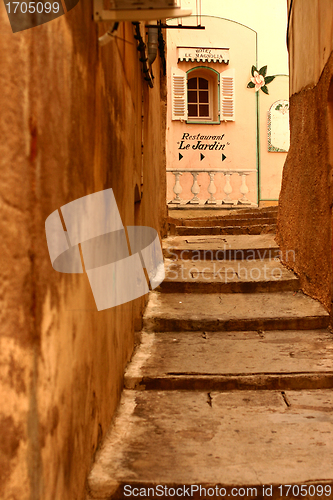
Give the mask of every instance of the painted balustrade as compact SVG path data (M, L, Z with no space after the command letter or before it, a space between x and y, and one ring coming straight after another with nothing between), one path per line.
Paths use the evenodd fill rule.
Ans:
M192 199L188 201L188 205L198 205L200 201L198 196L200 192L200 187L197 178L200 173L206 173L209 177L209 184L207 188L208 194L209 196L205 202L208 205L216 205L218 202L214 196L217 191L217 187L215 183L215 175L218 173L222 173L224 177L224 183L223 190L225 197L221 200L222 205L228 205L232 206L237 205L252 205L251 201L249 201L246 195L249 193L249 189L246 179L249 174L256 172L256 169L235 170L219 169L209 170L197 169L193 170L185 169L167 169L167 172L172 173L174 176L175 182L173 188L175 198L168 203L173 204L179 204L184 201L179 197L183 190L181 185L180 178L184 173L191 173L193 180L191 191L193 195ZM239 190L242 197L235 199L232 198L233 189L232 184L232 176L234 176L237 175L241 177L241 184Z

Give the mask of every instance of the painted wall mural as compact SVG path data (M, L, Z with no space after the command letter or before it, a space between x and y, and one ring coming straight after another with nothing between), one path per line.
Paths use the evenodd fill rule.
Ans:
M270 83L275 79L275 76L266 76L267 70L267 65L257 70L257 69L253 64L251 71L252 76L250 81L247 85L247 88L255 88L255 91L259 91L261 89L265 94L269 94L269 92L267 86Z
M268 115L268 152L288 152L290 144L289 117L289 104L288 100L280 100L273 103L269 110Z

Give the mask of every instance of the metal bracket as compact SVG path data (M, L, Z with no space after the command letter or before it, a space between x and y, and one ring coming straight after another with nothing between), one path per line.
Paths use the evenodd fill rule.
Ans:
M192 14L192 10L184 10L177 6L164 9L152 9L120 10L116 9L108 10L104 9L104 0L94 0L94 19L96 22L111 21L146 21L163 19L187 17Z

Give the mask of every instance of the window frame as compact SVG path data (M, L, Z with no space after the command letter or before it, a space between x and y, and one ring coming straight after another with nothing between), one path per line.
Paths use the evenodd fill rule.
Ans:
M212 120L214 108L213 97L212 82L202 76L191 76L187 81L188 85L187 88L188 96L187 94L188 119L192 120L197 119ZM208 107L208 115L200 115L200 106L204 105ZM200 95L201 91L207 94L207 102L200 102ZM197 115L190 114L190 106L197 106ZM189 88L189 81L196 80L196 88ZM189 96L190 93L195 93L196 97L196 101L190 101ZM207 83L207 87L203 88L200 88L200 79Z
M186 73L186 83L187 115L186 123L191 124L208 124L212 125L221 123L220 114L220 73L214 69L206 66L199 66L189 69ZM188 107L190 103L188 101L188 91L192 89L188 89L188 80L195 77L198 78L203 78L208 81L208 90L210 113L210 117L205 118L203 117L198 117L192 118L188 116Z

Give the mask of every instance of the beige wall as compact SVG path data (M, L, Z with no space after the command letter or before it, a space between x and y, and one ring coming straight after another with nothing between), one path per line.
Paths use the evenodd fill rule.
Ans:
M317 84L324 67L328 60L333 49L333 27L332 4L331 0L293 0L289 28L289 52L291 64L290 69L290 95L296 93L308 86L312 87ZM290 7L290 0L288 4Z
M1 50L0 137L1 176L0 181L0 223L1 245L0 276L0 304L1 318L0 353L0 499L5 500L43 499L48 500L80 500L84 499L85 479L95 450L110 422L121 391L123 370L131 355L134 339L134 322L138 328L145 298L108 310L97 312L86 275L60 274L51 268L43 225L49 214L69 201L105 188L113 188L124 225L140 224L162 229L165 212L165 176L164 145L165 81L160 76L159 59L154 63L155 87L151 91L143 80L131 23L121 25L118 35L129 43L120 40L98 49L97 38L106 31L108 25L97 26L92 20L92 2L82 1L65 16L44 25L13 35L4 6L0 7ZM141 184L141 107L142 93L144 97L144 137L143 196L141 204L134 205L135 184Z
M333 74L332 33L333 20L331 0L294 0L289 31L291 96L290 107L291 144L284 169L279 204L278 229L278 241L283 251L290 249L295 251L295 259L288 263L300 276L303 289L309 294L319 299L331 310L332 292L332 197L333 105Z
M260 68L268 63L269 74L288 74L288 55L286 43L287 7L286 0L203 0L201 3L201 14L215 16L235 21L251 28L259 34L258 39L258 64ZM184 8L191 8L195 15L198 3L197 0L182 0L182 4ZM188 22L184 19L183 24Z

